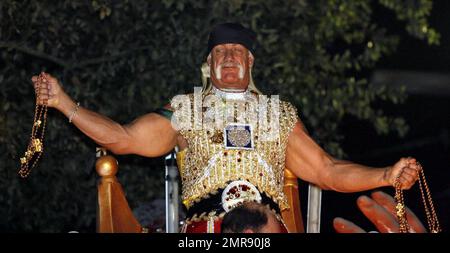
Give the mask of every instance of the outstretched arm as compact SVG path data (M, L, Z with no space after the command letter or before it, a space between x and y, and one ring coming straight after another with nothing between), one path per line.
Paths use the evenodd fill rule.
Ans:
M47 103L48 107L53 107L61 112L69 118L72 116L72 123L95 142L116 154L134 154L151 157L155 157L165 154L175 147L177 140L177 132L173 129L169 120L155 113L150 113L142 116L127 125L122 125L105 116L81 107L76 110L76 114L73 114L77 104L63 91L57 79L47 74L44 74L48 82L42 84L36 92L39 92L40 98L39 104ZM32 79L35 88L38 80L35 75Z
M354 192L367 190L385 186L394 185L397 176L399 176L399 181L403 189L408 189L414 184L418 177L418 172L419 167L415 164L415 159L411 158L401 158L395 165L381 168L374 168L334 158L328 154L308 135L300 121L298 121L295 126L289 137L286 155L286 166L295 174L300 178L315 184L323 189L332 190L340 192Z

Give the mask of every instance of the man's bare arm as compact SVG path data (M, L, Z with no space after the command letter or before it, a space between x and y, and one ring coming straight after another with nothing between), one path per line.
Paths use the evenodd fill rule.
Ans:
M325 152L306 132L299 121L297 123L289 137L286 155L286 166L301 179L314 183L323 189L327 189L342 192L354 192L367 190L385 186L393 185L397 176L400 175L400 181L403 189L409 189L417 179L418 175L417 170L418 168L413 158L403 158L394 165L382 168L374 168L355 163L334 158Z
M122 125L104 116L84 108L80 107L72 117L72 123L90 138L100 145L116 154L134 154L151 157L155 157L165 154L175 147L177 140L177 132L173 129L169 120L155 113L150 113L142 116L127 125ZM60 111L69 118L71 117L76 107L75 103L62 89L57 80L49 75L47 75L48 84L43 84L38 91L41 99L37 102L41 104L46 100L48 105L55 108ZM36 86L37 77L33 77L32 79Z

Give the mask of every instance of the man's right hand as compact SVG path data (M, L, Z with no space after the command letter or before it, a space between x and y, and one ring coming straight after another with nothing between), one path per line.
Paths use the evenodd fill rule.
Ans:
M44 77L44 82L39 83L39 76L33 76L31 79L35 88L36 98L39 94L39 98L37 102L39 106L45 104L50 107L57 107L60 103L62 94L64 93L58 80L52 76L46 73L42 72L42 76ZM38 85L39 84L39 88Z
M172 128L170 120L156 113L148 113L139 117L132 122L126 125L122 125L114 121L107 117L77 105L73 100L63 89L57 79L46 73L42 73L42 77L46 78L46 82L39 82L39 76L33 76L32 79L36 92L36 96L39 95L37 102L40 105L48 104L47 106L55 108L66 116L80 130L91 139L101 146L116 154L134 154L149 157L158 157L168 153L177 145L178 137L178 133ZM38 81L40 87L37 89Z

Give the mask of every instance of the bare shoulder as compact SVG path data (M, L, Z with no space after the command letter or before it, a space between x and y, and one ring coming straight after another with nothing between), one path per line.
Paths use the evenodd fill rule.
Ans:
M301 137L304 137L309 136L309 135L303 123L299 120L295 123L295 124L291 133L289 136L289 140L290 139Z
M164 130L168 131L172 130L175 131L172 127L170 119L169 119L165 116L155 112L151 112L143 115L137 118L133 121L125 126L131 130L135 130L147 132L148 131L153 131L161 129L166 129Z
M173 128L170 120L163 116L155 112L151 112L139 117L124 127L130 137L130 142L129 153L137 154L148 157L158 157L168 152L173 149L177 142L177 131Z

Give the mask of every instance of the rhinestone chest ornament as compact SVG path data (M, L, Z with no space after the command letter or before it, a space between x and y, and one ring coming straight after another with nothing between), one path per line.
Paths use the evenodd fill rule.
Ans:
M225 127L224 136L224 141L225 149L242 149L253 150L253 141L252 128L250 124L229 124Z

